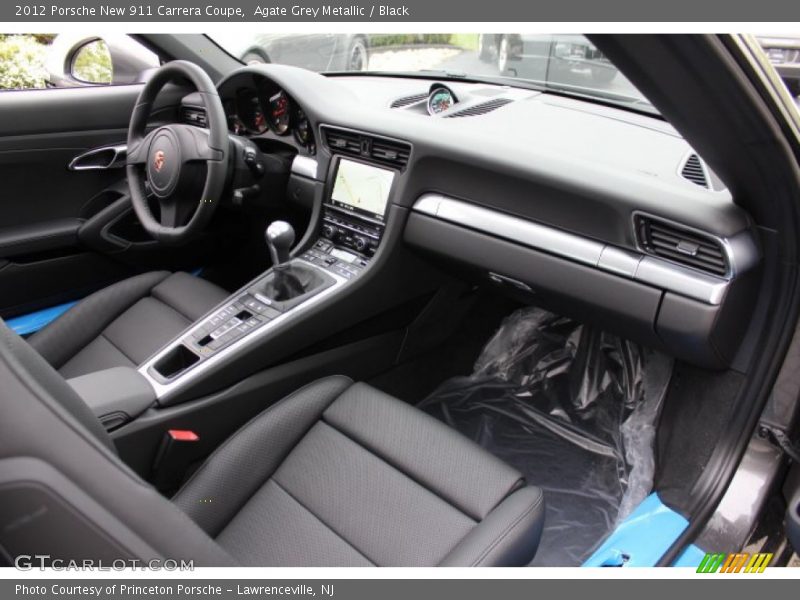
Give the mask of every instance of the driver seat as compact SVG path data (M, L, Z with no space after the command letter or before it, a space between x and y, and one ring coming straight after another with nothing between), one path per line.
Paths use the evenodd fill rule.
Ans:
M184 272L157 271L141 274L116 283L88 296L45 327L28 338L30 345L67 379L114 367L125 366L135 368L186 328L228 297L228 292L209 282Z

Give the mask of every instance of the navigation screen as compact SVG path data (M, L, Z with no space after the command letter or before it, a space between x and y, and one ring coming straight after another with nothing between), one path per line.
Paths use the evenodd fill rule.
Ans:
M331 199L334 205L361 213L374 218L383 219L390 190L394 176L394 172L389 170L368 165L358 162L342 159L339 163Z

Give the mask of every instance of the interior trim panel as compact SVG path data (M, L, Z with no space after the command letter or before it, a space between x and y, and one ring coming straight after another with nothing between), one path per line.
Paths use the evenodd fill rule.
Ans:
M714 306L721 305L730 283L729 279L700 272L663 259L633 252L540 224L439 194L429 193L421 196L412 207L414 211L465 227L512 241L617 275L684 296ZM727 240L726 248L731 256L731 264L736 264L736 272L740 273L757 264L760 258L757 247L749 230L736 235L735 243Z

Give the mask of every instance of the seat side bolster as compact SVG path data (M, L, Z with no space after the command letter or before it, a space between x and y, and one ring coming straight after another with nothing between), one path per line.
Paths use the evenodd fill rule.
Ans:
M541 536L544 519L544 501L541 489L531 486L527 486L511 494L489 513L486 518L472 529L441 562L439 566L523 566L529 564L535 554Z
M324 410L353 383L348 377L334 376L313 382L288 396L253 418L218 448L173 498L173 502L187 514L212 537L216 537L252 496L272 475L291 451L320 418Z
M165 271L160 271L142 274L116 283L88 296L40 331L32 335L28 340L32 347L55 368L61 368L67 360L97 337L113 320L139 300L148 295L153 288L168 277L169 273Z
M228 297L228 293L221 288L207 281L184 272L176 272L155 286L152 291L152 296L178 312L191 321L195 321L204 315L214 306L222 302Z

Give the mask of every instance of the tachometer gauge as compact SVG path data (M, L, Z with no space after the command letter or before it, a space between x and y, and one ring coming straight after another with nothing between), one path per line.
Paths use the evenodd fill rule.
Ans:
M295 112L294 134L297 141L302 145L307 147L313 143L313 135L310 123L303 110L299 108Z
M269 98L269 109L268 111L269 125L273 132L279 135L285 135L289 130L291 118L291 110L289 98L282 90Z
M457 101L451 90L443 86L436 86L431 91L428 98L427 105L429 114L433 115L441 113L452 107Z

